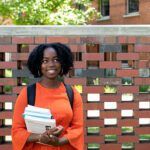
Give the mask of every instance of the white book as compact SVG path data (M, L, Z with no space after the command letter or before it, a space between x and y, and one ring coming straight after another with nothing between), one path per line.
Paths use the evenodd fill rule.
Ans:
M23 112L23 115L28 132L40 134L44 133L46 130L47 129L53 128L56 127L56 121L55 119L51 119L52 116L50 110L48 109L37 107L29 105L25 108L24 114Z
M34 106L28 105L25 109L25 113L26 111L30 112L34 112L47 114L51 114L50 110L45 108L42 108Z
M46 119L35 117L29 116L25 116L25 121L28 132L40 134L44 133L46 130L46 129L50 129L56 127L56 120L54 119Z
M52 115L48 114L37 113L33 112L24 112L23 116L25 117L26 116L30 116L42 118L47 118L51 119L52 117Z

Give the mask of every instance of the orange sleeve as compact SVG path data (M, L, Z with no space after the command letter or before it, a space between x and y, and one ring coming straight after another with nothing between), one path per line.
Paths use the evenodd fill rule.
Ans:
M75 89L73 90L74 92L73 110L73 117L70 127L68 127L66 131L68 132L63 136L65 137L70 141L68 142L72 145L71 146L78 150L83 150L84 142L83 121L83 105L81 96Z
M11 129L12 138L13 150L22 150L25 144L27 139L30 134L31 133L27 132L24 120L22 115L26 106L27 106L27 99L26 88L23 88L18 97L15 104L13 117L12 130Z

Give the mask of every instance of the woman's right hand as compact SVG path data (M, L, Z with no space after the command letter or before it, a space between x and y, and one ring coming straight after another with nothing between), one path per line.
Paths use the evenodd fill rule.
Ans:
M64 127L60 125L56 127L48 130L46 132L48 136L51 135L57 136L57 138L60 134L61 136L61 132L62 133L64 128L62 128Z

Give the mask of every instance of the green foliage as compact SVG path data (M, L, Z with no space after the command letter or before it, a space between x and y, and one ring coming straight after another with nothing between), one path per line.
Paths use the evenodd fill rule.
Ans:
M91 4L92 0L31 0L2 0L0 3L0 16L2 16L6 18L11 18L14 24L21 25L79 25L86 24L97 18L100 15L96 10Z

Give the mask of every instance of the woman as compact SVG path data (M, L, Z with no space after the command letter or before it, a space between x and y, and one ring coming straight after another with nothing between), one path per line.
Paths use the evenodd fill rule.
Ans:
M66 92L64 85L60 80L58 80L59 76L62 76L67 74L69 70L73 67L73 59L71 51L66 45L59 43L52 43L50 44L42 44L36 47L31 53L28 59L27 65L32 74L36 77L40 77L40 81L36 83L36 91L35 106L50 109L53 116L56 121L56 127L52 129L46 131L42 134L36 134L28 132L26 128L25 122L22 116L24 110L27 105L27 87L23 88L18 97L15 105L14 110L12 130L12 141L14 150L83 150L84 141L83 140L83 111L82 100L80 95L73 87L74 97L73 104L73 108L71 108Z

